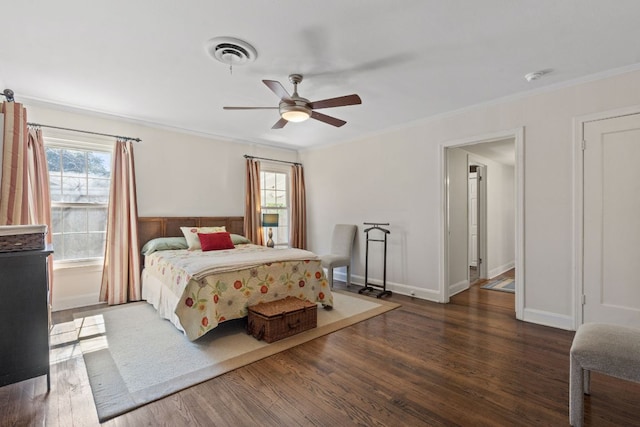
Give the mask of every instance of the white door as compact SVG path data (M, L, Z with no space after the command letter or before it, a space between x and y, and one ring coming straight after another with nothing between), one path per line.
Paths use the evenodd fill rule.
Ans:
M477 172L470 172L468 181L469 189L468 193L469 197L468 207L469 219L469 265L472 267L477 267L478 253L478 185Z
M637 172L640 159L640 114L584 123L585 148L584 153L584 222L583 289L584 295L583 322L606 322L640 327L640 279L638 267L640 263L640 183Z

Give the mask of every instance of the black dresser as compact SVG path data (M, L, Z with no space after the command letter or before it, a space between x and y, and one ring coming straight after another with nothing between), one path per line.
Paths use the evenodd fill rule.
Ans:
M49 299L47 258L53 251L49 245L45 250L36 250L0 253L0 386L47 374L47 390L50 390L49 333Z

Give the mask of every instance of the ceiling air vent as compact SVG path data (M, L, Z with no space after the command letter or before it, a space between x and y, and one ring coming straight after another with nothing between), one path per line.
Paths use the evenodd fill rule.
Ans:
M243 65L255 61L257 54L256 50L248 43L238 39L227 37L217 37L210 40L206 43L207 52L215 59L231 67L238 65Z

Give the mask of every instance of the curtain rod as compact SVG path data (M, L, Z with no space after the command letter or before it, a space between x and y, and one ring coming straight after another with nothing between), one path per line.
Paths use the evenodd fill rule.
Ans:
M0 96L4 96L8 102L14 102L14 92L10 89L4 89L4 91L0 93Z
M299 165L302 166L302 164L298 162L293 162L280 160L267 158L253 156L247 155L245 153L244 158L251 159L258 159L268 161L277 162L295 165Z
M138 142L142 142L142 140L138 138L134 138L130 137L115 135L102 133L87 131L75 129L61 127L36 123L28 122L27 124L28 126L49 128L69 131L82 133L102 136L118 138L118 139Z

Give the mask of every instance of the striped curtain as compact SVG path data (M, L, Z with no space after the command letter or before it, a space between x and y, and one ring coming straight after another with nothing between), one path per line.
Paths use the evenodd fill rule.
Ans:
M4 102L1 108L4 118L2 161L2 174L0 183L0 225L22 225L31 224L46 225L48 231L45 237L46 244L52 244L50 197L49 177L43 139L41 130L27 129L27 115L26 110L21 104L12 102ZM53 262L48 262L48 273L49 289L52 293L53 275Z
M290 240L290 246L294 248L305 249L307 245L306 230L306 198L304 176L302 164L294 164L291 168L291 217Z
M109 205L108 212L106 246L100 294L100 301L106 302L110 305L120 304L141 299L140 267L140 249L138 244L137 221L137 205L133 149L131 141L124 141L118 140L115 145L113 160Z
M40 129L28 129L27 142L28 189L28 207L30 223L35 224L46 224L48 228L49 232L46 239L47 243L52 243L51 222L51 208L50 195L49 176L42 132Z
M27 152L27 118L26 110L21 104L12 102L3 102L1 110L4 115L3 147L2 160L2 176L0 194L0 225L20 225L29 224L29 206Z
M49 175L42 131L39 129L28 129L27 141L28 197L28 211L31 224L46 224L48 232L45 237L46 244L52 244L52 238L51 207L50 194ZM48 273L49 289L51 294L53 287L53 255L50 255L48 265Z
M260 179L260 162L254 159L248 158L246 161L246 180L245 203L245 209L244 232L246 238L250 240L255 244L260 245L264 245L264 241L261 222L261 202Z

